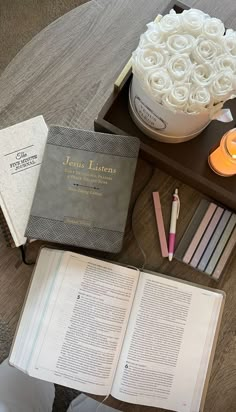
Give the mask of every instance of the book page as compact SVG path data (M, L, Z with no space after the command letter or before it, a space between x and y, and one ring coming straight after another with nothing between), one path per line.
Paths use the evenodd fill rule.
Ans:
M142 273L139 281L127 331L111 393L114 397L127 402L186 412L198 411L199 407L215 332L223 297L220 293L200 288L165 277Z
M109 263L73 253L65 252L57 271L53 274L55 281L44 312L39 330L35 332L35 344L28 369L29 375L74 388L78 390L106 396L110 391L130 312L139 275L138 271L122 267Z
M42 320L42 314L44 311L48 301L48 296L55 283L55 279L52 274L58 266L64 252L47 248L43 248L40 253L40 256L35 267L31 280L30 285L25 298L24 308L19 320L10 355L9 363L12 365L25 372L29 364L32 350L34 345L36 332L40 327Z

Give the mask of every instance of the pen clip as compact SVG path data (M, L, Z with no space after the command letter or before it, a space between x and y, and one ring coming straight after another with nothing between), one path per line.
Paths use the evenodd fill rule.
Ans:
M178 205L177 216L177 220L179 218L180 206L180 200L178 195L177 194L178 198Z
M180 210L180 201L179 197L177 193L174 193L173 197L174 195L174 200L178 202L177 207L176 219L178 219Z

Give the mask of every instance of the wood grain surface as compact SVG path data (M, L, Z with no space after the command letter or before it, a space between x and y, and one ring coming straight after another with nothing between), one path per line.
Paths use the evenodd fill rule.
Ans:
M110 92L114 81L137 44L140 34L145 30L145 24L166 8L166 0L94 0L74 9L47 27L34 37L18 54L7 67L0 78L0 128L5 127L39 114L43 114L48 124L55 124L92 129L95 118ZM181 199L181 211L178 223L177 243L201 198L198 192L157 169L153 173L149 164L140 159L138 164L124 244L122 253L111 258L124 263L139 266L143 264L143 257L135 239L137 238L146 255L146 268L202 284L223 289L227 295L225 309L207 396L204 412L234 412L236 408L236 257L232 257L222 278L218 284L194 270L174 260L170 263L161 257L152 202L152 191L156 190L160 192L166 230L168 228L170 216L171 196L174 189L178 186ZM1 233L0 235L0 345L9 348L20 312L33 267L22 265L19 250L6 249ZM218 0L187 0L186 5L199 8L212 15L222 19L227 27L236 28L235 4L233 0L224 1ZM107 404L126 412L139 412L160 411L160 409L127 404L110 398ZM143 186L145 186L135 205L133 217L133 232L131 225L131 210L136 198ZM30 253L32 257L36 256L40 243L36 242L31 247ZM1 353L1 359L8 354L6 349ZM58 406L57 411L66 410ZM92 255L100 256L92 251Z
M1 41L0 60L0 74L7 65L23 46L32 39L33 36L35 35L49 24L72 9L84 3L89 0L55 0L51 1L47 0L12 0L8 1L4 0L0 0L0 37Z

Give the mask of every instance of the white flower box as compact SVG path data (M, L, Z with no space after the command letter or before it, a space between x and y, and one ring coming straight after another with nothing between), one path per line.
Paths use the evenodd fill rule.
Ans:
M187 114L183 112L174 112L162 105L156 102L150 95L146 93L144 89L140 84L139 80L134 76L131 84L130 93L130 112L133 119L139 128L150 137L163 142L172 143L180 143L191 139L196 136L209 124L210 120L208 111L197 114Z
M207 126L212 119L219 118L224 102L235 97L236 93L236 32L230 29L226 30L223 23L219 19L212 17L197 9L184 10L177 14L173 8L166 16L159 15L155 20L147 25L147 31L141 35L139 44L132 56L132 62L133 80L130 92L130 112L134 121L146 134L155 139L165 142L183 142L196 136ZM223 121L231 121L232 117L226 115Z

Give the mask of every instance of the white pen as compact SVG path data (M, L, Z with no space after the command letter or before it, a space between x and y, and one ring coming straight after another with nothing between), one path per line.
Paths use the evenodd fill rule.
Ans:
M169 261L171 261L173 257L175 244L176 230L176 225L179 214L180 206L180 202L178 194L178 189L175 189L172 200L172 204L171 217L169 234L168 251L168 257Z

